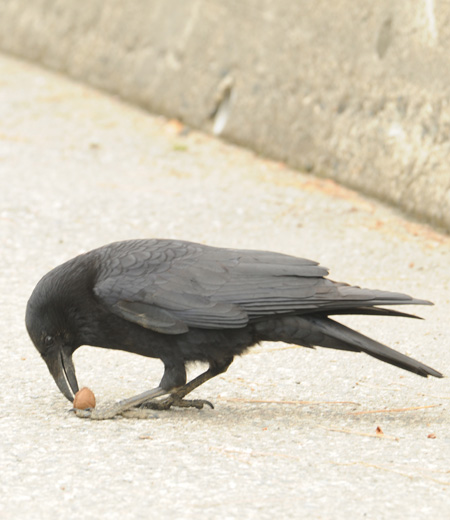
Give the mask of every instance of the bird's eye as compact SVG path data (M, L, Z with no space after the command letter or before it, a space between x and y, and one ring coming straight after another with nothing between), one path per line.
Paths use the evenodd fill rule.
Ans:
M47 335L46 337L45 335L44 342L45 346L49 347L53 344L54 340L54 339L51 335Z

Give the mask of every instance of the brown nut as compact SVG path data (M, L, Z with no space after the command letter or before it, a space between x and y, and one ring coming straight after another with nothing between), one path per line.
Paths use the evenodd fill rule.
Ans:
M73 405L74 408L79 409L95 408L96 402L95 395L88 387L84 387L76 393L74 398Z

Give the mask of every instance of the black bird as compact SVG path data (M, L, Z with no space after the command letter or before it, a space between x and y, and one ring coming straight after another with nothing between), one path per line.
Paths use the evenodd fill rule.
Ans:
M261 341L282 341L309 347L317 346L365 353L391 364L422 376L443 377L441 373L330 319L329 315L364 314L415 317L398 311L379 308L380 305L431 304L404 294L364 289L326 279L329 270L312 261L272 252L218 248L179 240L148 239L116 242L78 256L53 269L39 281L28 302L26 314L26 326L30 337L46 363L60 391L71 401L78 388L72 357L73 352L82 345L124 350L145 356L162 359L165 374L157 388L120 402L108 411L87 411L83 415L103 419L143 403L151 407L167 408L172 405L200 407L208 401L189 401L182 399L194 389L211 378L226 371L235 357ZM186 364L195 361L207 362L209 369L186 384ZM154 400L161 395L169 395L164 401Z

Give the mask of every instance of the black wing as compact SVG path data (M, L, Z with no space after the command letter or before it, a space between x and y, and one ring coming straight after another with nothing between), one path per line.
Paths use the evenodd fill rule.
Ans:
M208 329L239 328L246 326L249 321L280 313L304 313L317 311L343 313L350 309L361 309L362 313L371 311L366 309L375 305L415 303L425 303L402 294L363 289L333 282L324 278L329 271L312 261L272 252L216 248L183 241L157 240L137 240L115 243L95 251L99 258L100 273L94 288L95 294L113 313L147 328L166 334L178 334L186 332L192 327Z

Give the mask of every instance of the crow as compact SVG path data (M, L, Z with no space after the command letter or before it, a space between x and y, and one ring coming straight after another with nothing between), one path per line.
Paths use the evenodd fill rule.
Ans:
M316 346L365 353L383 361L422 376L444 377L441 373L333 320L329 316L349 314L416 317L410 314L378 306L412 304L432 305L428 301L416 299L404 294L362 288L325 279L329 271L316 262L275 252L219 248L186 241L165 239L142 239L116 242L80 255L51 270L37 284L27 304L26 326L31 339L44 360L61 393L70 401L79 389L71 354L82 345L122 350L162 360L165 371L158 387L122 401L105 410L85 410L80 416L103 420L138 405L162 409L173 406L202 408L208 401L183 399L187 394L213 377L226 371L235 357L261 341L282 341L312 348ZM187 383L186 365L191 362L206 362L209 366L206 371Z

